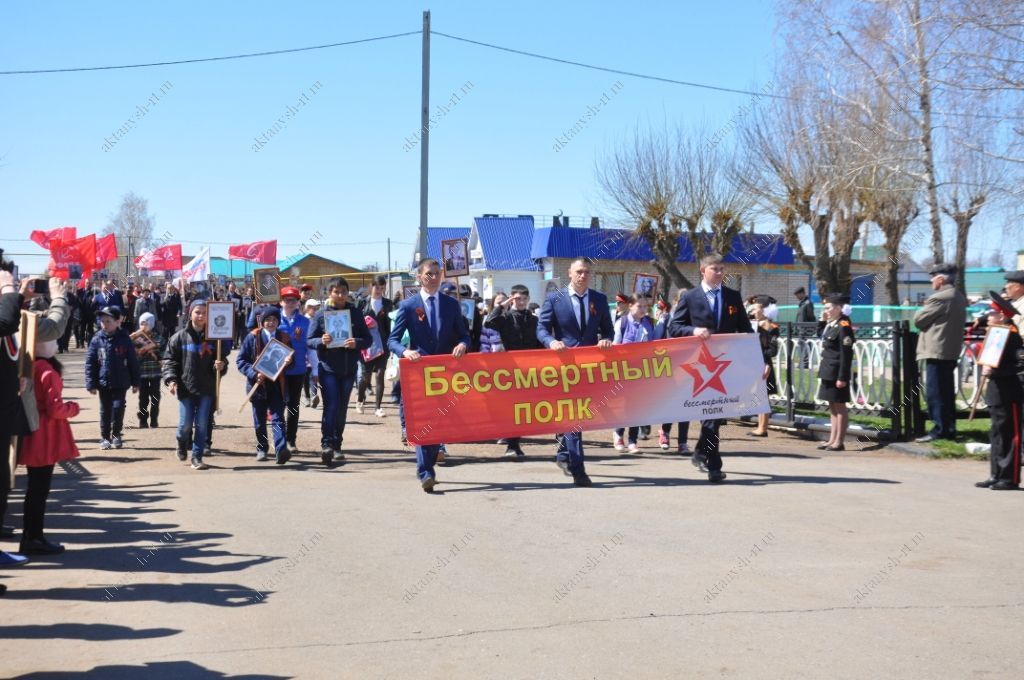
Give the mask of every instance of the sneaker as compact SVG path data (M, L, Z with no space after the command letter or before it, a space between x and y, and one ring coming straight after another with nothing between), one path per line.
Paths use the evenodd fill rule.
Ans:
M636 442L631 442L628 446L628 452L634 454L639 453L640 450Z
M363 414L364 412L364 402L357 402L355 408L356 412L359 414Z
M123 446L123 440L121 436L114 435L111 440L111 443L114 449L121 449Z
M346 458L345 454L339 449L335 449L333 452L333 460L339 462L345 462Z
M375 412L375 416L378 418L382 418L385 417L385 412L382 408L378 408Z
M106 439L102 439L100 443L100 449L103 450L108 450L112 448L112 446L111 441Z
M333 449L328 446L323 446L321 452L321 458L322 464L329 466L332 461L333 457Z
M504 453L504 457L515 457L520 454L517 451L515 447L509 446Z
M183 449L177 449L176 454L178 459L183 462L186 461L188 457L187 452Z
M318 394L313 397L311 405L311 408L315 408L314 409L318 407L320 403L320 397Z
M267 460L268 456L267 452L259 449L257 449L256 454L256 458L257 462L263 462Z
M206 470L209 466L203 462L201 458L197 458L193 457L191 461L191 465L192 469L199 470Z
M677 453L682 455L689 454L690 450L686 442L682 443L679 443L677 447Z
M275 461L277 465L283 465L289 461L291 457L291 453L286 448L276 453Z
M290 443L285 446L287 450L290 454L294 454L299 452L297 447L294 443Z
M613 441L615 450L620 451L625 450L625 446L623 438L620 436L615 436Z
M0 551L0 568L4 567L21 566L29 561L27 557L16 553L11 553L3 551Z
M666 433L662 432L659 436L659 445L661 449L666 451L669 449L670 443L669 437Z

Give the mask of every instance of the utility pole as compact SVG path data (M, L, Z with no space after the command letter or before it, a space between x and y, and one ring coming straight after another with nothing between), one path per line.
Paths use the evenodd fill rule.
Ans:
M429 96L430 74L430 11L423 11L422 50L421 136L420 219L417 247L418 258L427 257L428 188L429 130Z
M391 261L390 239L388 236L387 241L387 257L385 263L385 268L390 269L389 264ZM388 297L391 297L391 273L389 270L387 280L388 281L387 288L387 293Z

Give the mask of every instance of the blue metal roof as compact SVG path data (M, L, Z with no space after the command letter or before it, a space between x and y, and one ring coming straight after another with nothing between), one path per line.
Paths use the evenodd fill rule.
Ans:
M532 216L523 215L516 217L498 217L488 216L473 218L479 245L483 253L483 262L471 264L471 269L482 268L489 270L541 271L541 267L531 258L531 252L534 233L534 221Z
M565 227L547 227L534 230L530 254L533 259L587 257L600 260L604 259L646 261L654 260L654 256L647 242L630 230L608 229L585 229ZM794 264L793 249L784 244L780 235L744 234L734 238L732 250L725 257L725 261L752 264ZM678 262L693 262L697 261L688 238L680 237Z
M464 238L468 238L470 234L471 229L467 227L428 227L427 232L427 256L441 261L441 242L445 240Z

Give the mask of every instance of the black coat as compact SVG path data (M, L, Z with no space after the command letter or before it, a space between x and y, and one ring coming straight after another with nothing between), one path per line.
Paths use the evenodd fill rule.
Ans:
M216 342L206 340L205 335L193 328L191 323L187 323L185 328L175 333L170 339L164 356L163 373L163 384L177 383L177 397L181 400L197 396L214 395L216 387ZM227 353L223 353L222 358L225 362L225 367L221 372L222 376L227 370Z
M514 309L507 310L497 305L487 317L484 323L485 327L497 331L501 337L502 344L506 350L511 351L516 350L543 349L543 346L537 336L538 318L528 310L518 311Z
M383 343L386 343L391 331L392 321L389 315L394 309L394 303L386 297L382 297L382 306L379 313L374 314L371 305L370 297L368 297L359 302L358 309L363 316L370 316L374 318L377 324L378 331Z
M21 317L22 296L15 292L0 295L0 410L3 415L0 419L0 435L9 436L21 436L29 433L20 394L19 374L17 357L19 356L17 338ZM7 451L1 451L0 455L7 456Z
M822 353L819 371L819 379L829 381L843 381L849 383L851 376L851 371L853 356L853 347L855 340L854 331L849 319L844 315L839 318L837 323L827 325L822 335Z

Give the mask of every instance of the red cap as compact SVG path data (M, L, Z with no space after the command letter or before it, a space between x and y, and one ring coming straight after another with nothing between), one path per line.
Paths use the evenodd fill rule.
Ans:
M299 299L301 296L299 292L295 287L291 286L287 286L280 289L280 295L282 298L291 297L297 299Z

